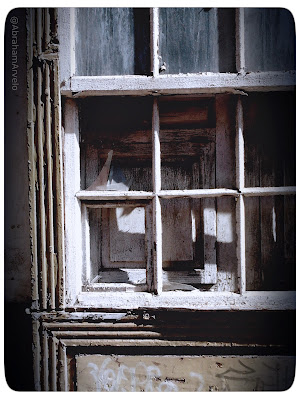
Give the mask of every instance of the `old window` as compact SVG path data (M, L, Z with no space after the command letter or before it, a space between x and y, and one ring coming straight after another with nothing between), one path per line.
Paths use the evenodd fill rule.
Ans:
M59 25L61 40L61 73L64 120L64 144L67 286L67 302L72 305L120 309L129 306L204 308L211 309L244 309L288 307L293 303L295 264L295 238L294 215L295 211L294 96L294 48L289 38L295 33L292 18L286 10L242 9L102 9L61 9ZM249 38L257 28L261 32L259 44L255 45ZM253 59L249 55L254 45L256 50Z

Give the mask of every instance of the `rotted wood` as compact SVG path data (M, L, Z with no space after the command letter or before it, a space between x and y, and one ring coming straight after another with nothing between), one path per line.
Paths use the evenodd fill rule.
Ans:
M58 82L57 29L57 17L55 9L27 10L28 51L28 140L29 162L29 181L30 217L32 252L32 284L33 308L40 307L45 310L58 308L64 306L64 271L63 208L61 146L60 115L60 98L59 87L51 82Z

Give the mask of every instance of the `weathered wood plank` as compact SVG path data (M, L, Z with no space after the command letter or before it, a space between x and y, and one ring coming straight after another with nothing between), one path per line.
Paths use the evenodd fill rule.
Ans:
M78 295L78 307L88 307L98 309L100 303L102 309L111 310L120 310L146 308L182 310L278 310L294 310L296 305L295 298L295 292L291 291L270 291L266 292L260 291L255 291L247 292L243 295L230 292L201 292L196 290L191 292L176 291L164 292L159 296L154 296L150 293L129 293L125 296L121 296L117 293L111 293L109 297L98 293L82 293Z
M71 78L71 83L70 88L66 88L62 87L61 92L64 96L80 97L106 95L120 95L125 94L132 95L161 94L221 93L228 92L239 94L242 91L279 91L294 90L295 86L295 71L279 72L272 72L249 73L245 75L236 73L210 73L166 75L157 77L143 77L139 76L117 77L81 77L75 76Z
M191 260L193 260L193 248L192 231L191 208L190 199L169 199L167 200L162 200L161 204L162 214L162 258L163 262L167 262L165 266L175 261L180 262Z

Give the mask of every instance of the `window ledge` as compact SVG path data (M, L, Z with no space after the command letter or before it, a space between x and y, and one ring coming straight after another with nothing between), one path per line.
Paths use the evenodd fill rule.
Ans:
M262 292L258 291L248 292L242 295L234 293L206 292L200 292L196 290L188 293L180 291L174 292L165 292L158 296L150 293L85 293L83 292L79 294L76 303L72 306L75 308L113 309L117 310L136 309L144 308L149 309L197 310L243 310L247 311L254 310L294 310L296 307L296 291L278 291Z
M129 95L168 94L211 93L219 93L223 92L242 93L241 91L256 91L289 90L293 89L296 83L295 71L265 71L265 72L235 73L206 73L190 74L162 75L157 77L139 76L75 76L63 83L61 90L62 95L75 98L77 97L99 95L120 95L125 94Z

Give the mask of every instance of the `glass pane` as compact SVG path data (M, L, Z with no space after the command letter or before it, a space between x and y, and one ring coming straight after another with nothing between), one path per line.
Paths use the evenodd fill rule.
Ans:
M208 71L213 72L235 72L235 18L234 9L198 8L159 8L160 29L159 44L160 48L161 64L165 63L166 67L165 72L170 74L204 72Z
M246 245L246 282L247 290L295 290L296 281L295 276L296 271L295 266L295 213L296 201L295 196L291 195L283 196L249 197L245 199Z
M262 187L283 186L294 186L296 183L296 153L295 112L295 93L271 93L269 94L250 94L246 97L243 97L244 115L245 159L245 185L249 187L262 186Z
M150 40L149 9L117 8L78 8L76 11L76 75L118 75L149 74L150 68L150 50L149 46Z
M162 189L180 189L215 188L215 141L216 137L215 126L215 103L213 98L208 98L186 97L179 96L177 97L166 97L161 99L159 104L161 129L160 133L161 145L161 154L162 160L161 164L162 184Z
M90 248L90 269L91 281L96 284L107 283L123 283L136 286L141 284L145 289L146 281L146 255L145 242L146 222L145 207L141 206L125 205L127 206L109 207L98 207L94 208L88 207L89 234Z
M233 198L216 199L212 198L200 199L178 199L162 199L161 203L162 213L162 231L163 291L182 290L188 291L196 289L216 291L237 291L237 277L235 217L235 202Z
M81 150L81 188L93 190L152 190L152 143L151 124L152 98L126 98L106 97L85 99L81 101L79 109L80 116ZM104 166L107 166L106 178L102 179L102 184L93 189L103 171Z
M292 14L288 10L281 8L245 8L245 62L247 71L258 71L295 70L295 27Z

